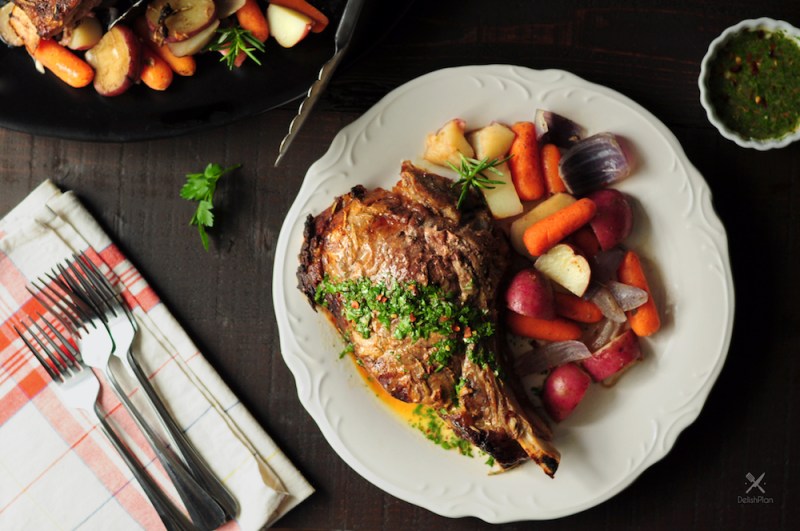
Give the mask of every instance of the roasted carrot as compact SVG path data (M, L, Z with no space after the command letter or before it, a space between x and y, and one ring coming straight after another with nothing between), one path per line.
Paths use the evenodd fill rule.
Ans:
M537 200L545 195L545 187L535 126L532 122L518 122L510 128L517 134L509 150L511 157L508 162L512 180L519 197L522 201Z
M594 202L587 198L582 198L574 203L559 210L535 223L526 229L522 239L531 256L539 256L587 223L594 216L596 209Z
M175 56L171 51L167 45L157 45L149 41L148 45L168 64L175 74L182 76L192 76L196 71L196 62L193 56L189 55L182 57Z
M648 293L648 299L645 304L627 313L631 328L637 336L643 337L651 335L658 331L661 325L659 314L651 293L648 282L643 271L639 257L634 251L627 251L618 269L618 277L620 282L637 287L644 290Z
M141 80L145 85L154 90L162 91L167 89L173 80L173 71L167 63L148 45L141 46L142 64L140 75Z
M91 83L94 78L94 71L91 66L82 59L63 46L50 39L41 39L33 53L33 57L59 78L71 86L78 88L83 87Z
M545 144L541 150L541 156L543 173L546 187L549 194L553 194L567 191L564 183L560 175L559 164L561 157L560 151L557 146L550 144Z
M160 45L154 42L146 21L145 17L138 17L133 24L134 31L143 43L144 45L148 46L162 59L167 63L174 73L183 76L193 76L196 70L196 62L193 56L178 57L173 54L166 44Z
M558 315L576 321L584 323L593 323L598 322L602 319L603 315L601 311L595 304L590 301L585 300L570 293L555 292L555 310Z
M269 36L269 26L264 12L258 4L257 0L245 0L244 4L240 9L236 11L236 16L240 26L244 29L250 31L256 39L264 43Z
M578 339L582 334L581 330L578 325L565 319L544 320L526 316L509 311L507 318L507 324L510 331L514 334L530 338L551 341L562 341Z
M590 257L597 255L601 250L599 242L592 229L588 226L584 226L577 230L571 237L572 242L585 256Z
M325 29L329 22L328 17L305 0L270 0L270 3L295 10L311 18L314 22L310 31L314 33L319 33Z

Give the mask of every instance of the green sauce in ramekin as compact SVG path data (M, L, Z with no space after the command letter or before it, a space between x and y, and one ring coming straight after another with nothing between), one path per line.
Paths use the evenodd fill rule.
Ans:
M795 39L787 35L782 31L746 30L735 34L725 41L711 61L707 81L710 99L719 119L730 129L747 138L758 139L776 139L793 132L800 126L800 47Z

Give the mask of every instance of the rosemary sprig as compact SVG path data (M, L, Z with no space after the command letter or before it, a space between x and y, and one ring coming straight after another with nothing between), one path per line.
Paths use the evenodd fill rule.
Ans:
M460 209L471 188L495 189L495 186L505 184L504 181L490 179L484 172L491 172L499 176L504 175L496 167L508 161L511 157L511 154L502 159L495 158L490 160L486 157L480 160L468 157L460 153L461 161L460 168L448 161L450 168L457 172L460 177L453 185L452 187L461 186L460 195L456 207Z
M255 56L255 51L263 53L265 50L264 44L254 37L250 31L237 26L231 26L217 29L218 36L207 45L206 50L213 51L220 51L225 52L220 59L221 62L225 62L231 71L236 65L236 59L242 52L260 66L261 64L260 60Z

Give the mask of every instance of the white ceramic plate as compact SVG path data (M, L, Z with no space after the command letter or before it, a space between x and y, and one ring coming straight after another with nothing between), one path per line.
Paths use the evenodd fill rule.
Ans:
M680 432L696 418L724 362L732 331L734 298L725 231L712 209L708 187L667 128L642 107L618 93L558 70L538 71L513 66L495 65L447 69L428 74L399 87L336 136L328 152L309 169L297 198L287 216L279 238L274 271L273 292L283 357L296 379L299 398L336 452L358 473L391 495L449 517L474 516L493 523L561 517L581 511L613 497L670 450ZM613 389L593 385L576 413L555 429L555 443L562 453L562 462L553 480L531 462L505 474L489 476L481 458L469 459L434 445L402 421L368 389L351 362L338 356L342 346L331 326L312 309L297 288L296 273L305 217L318 213L354 185L391 187L397 181L401 160L420 158L425 135L455 116L465 119L471 128L497 121L532 120L536 108L550 109L583 124L590 133L609 130L630 140L638 163L632 176L617 186L635 199L635 230L628 243L644 257L665 324L654 338L644 341L646 359L627 373Z

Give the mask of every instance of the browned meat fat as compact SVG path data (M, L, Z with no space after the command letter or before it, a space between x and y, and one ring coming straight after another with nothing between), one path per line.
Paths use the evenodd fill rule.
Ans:
M338 198L323 212L307 220L298 273L299 286L313 305L327 314L342 334L351 339L354 354L369 373L395 398L432 407L458 434L494 457L504 469L533 458L549 476L555 473L561 456L550 442L550 430L498 368L474 353L490 353L502 368L504 348L500 333L486 334L437 365L434 356L448 338L442 331L418 338L397 334L400 321L397 315L370 321L367 337L359 331L359 324L348 319L343 294L334 290L315 300L318 286L324 282L365 281L372 286L431 286L450 296L460 308L474 309L484 323L497 324L496 292L508 265L509 249L504 237L497 231L485 206L475 195L470 197L463 210L456 209L457 195L449 179L425 172L405 161L400 180L391 192L380 188L369 191L360 185ZM470 336L454 325L461 340Z
M26 13L35 26L40 37L48 38L58 34L65 29L85 16L99 4L101 0L13 0L17 5Z

